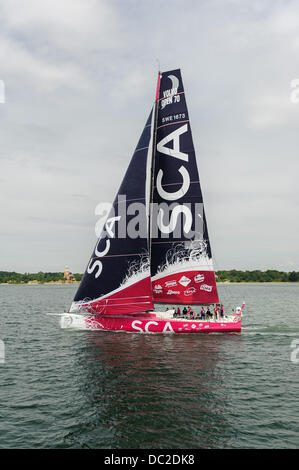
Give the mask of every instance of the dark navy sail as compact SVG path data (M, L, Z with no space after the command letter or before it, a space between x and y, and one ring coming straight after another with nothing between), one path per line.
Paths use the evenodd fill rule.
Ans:
M151 292L150 269L148 238L149 183L149 167L152 154L152 137L153 129L151 112L124 178L105 224L101 235L95 247L78 290L70 311L90 307L91 310L106 314L120 314L138 312L153 308Z
M154 301L172 303L207 303L218 302L218 295L216 285L202 195L197 166L184 90L180 70L162 73L160 82L156 131L156 145L154 155L154 177L153 200L154 205L152 219L151 272Z

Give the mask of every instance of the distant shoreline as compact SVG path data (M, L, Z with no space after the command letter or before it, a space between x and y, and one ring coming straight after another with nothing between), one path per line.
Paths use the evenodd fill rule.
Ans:
M278 284L299 284L299 281L249 281L251 282L245 281L216 281L217 285L231 285L242 284L246 285L259 284L265 285ZM80 281L53 281L51 282L14 282L0 283L0 285L7 285L11 286L16 285L22 285L27 286L27 285L31 286L36 285L76 285L80 284Z
M69 282L59 281L41 282L35 282L31 281L29 282L12 282L0 283L0 285L42 285L65 285L80 284L80 281L67 281Z
M234 269L230 270L219 270L215 271L215 275L217 284L255 284L292 283L299 283L299 271L286 272L270 269L265 271L255 270L250 271L248 270L243 271ZM0 285L43 285L56 285L79 284L85 275L81 273L59 272L51 272L19 273L12 271L0 271Z

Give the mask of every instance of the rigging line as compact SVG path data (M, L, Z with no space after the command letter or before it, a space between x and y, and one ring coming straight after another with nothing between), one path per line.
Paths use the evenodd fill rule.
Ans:
M92 299L84 301L83 302L82 300L83 304L99 302L106 301L110 300L110 301L114 300L133 299L146 299L151 297L149 295L145 295L146 296L123 297L117 298L119 297L108 298L103 296L96 299ZM109 295L111 294L106 294Z
M181 92L179 92L171 96L176 96L181 94L185 94L185 92L183 91ZM161 97L163 98L159 98L159 102L160 101L164 99L169 98L167 97Z
M133 201L144 200L147 198L143 197L141 198L137 198L127 199L127 198L123 200L117 201L114 202L113 205L117 205L124 204L127 202Z
M133 300L144 299L150 299L150 297L148 294L147 296L143 296L129 297L123 297L117 298L117 297L109 299L109 298L104 299L106 298L99 299L99 301L106 300L108 302L112 302L116 300L130 300L135 299Z
M126 303L114 304L110 304L110 305L106 303L104 304L99 304L99 307L107 307L112 308L116 306L121 306L138 305L151 305L152 302L150 301L146 301L148 302L134 302Z
M150 147L146 146L148 147L144 147L142 148L136 149L134 153L138 152L142 150L148 149Z
M192 257L191 262L187 259L183 260L184 263L184 261L188 262L188 265L186 269L184 268L186 267L182 267L179 269L186 270L190 268L193 267L197 268L198 267L203 267L207 268L205 270L210 272L215 270L212 264L198 264L198 263L195 258L194 260ZM158 275L162 274L165 272L165 268L164 271L162 268L162 270L158 272L153 276L151 277L153 278ZM165 267L168 268L169 266L170 270L175 264L175 263L172 265L170 264Z
M112 257L116 257L125 256L123 257L132 256L148 256L148 253L146 252L141 252L139 253L119 254L111 255L95 256L91 258L94 260L104 258Z
M83 308L95 305L95 304L100 306L103 305L107 305L112 306L117 304L113 304L114 301L123 301L123 305L137 304L144 303L146 304L151 303L151 296L144 296L139 298L143 300L139 300L138 301L139 297L127 297L111 299L107 298L102 298L93 300L86 302L80 301L80 306ZM136 300L133 303L132 300Z
M208 239L197 239L193 240L187 239L183 239L181 240L176 240L158 241L152 241L153 244L168 244L173 243L171 244L178 243L183 243L188 242L192 244L192 243L199 242L208 241ZM189 250L189 247L188 248Z
M169 183L161 184L162 187L166 186L179 185L181 186L182 184L182 182L176 182L174 183ZM190 181L190 184L200 183L200 180L193 180L195 181ZM155 190L157 187L158 186L154 186Z

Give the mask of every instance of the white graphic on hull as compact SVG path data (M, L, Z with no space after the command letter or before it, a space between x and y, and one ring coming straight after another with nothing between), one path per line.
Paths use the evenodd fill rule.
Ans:
M73 301L69 312L73 312L78 310L89 311L90 313L94 313L93 307L89 304L93 304L96 302L104 301L106 298L106 304L103 302L102 310L103 312L106 305L109 300L109 297L116 293L121 291L126 288L131 286L139 281L143 280L150 276L150 268L149 257L146 253L129 264L127 274L123 280L118 288L108 293L109 294L100 295L96 298L92 299L90 298L86 298L77 302ZM98 308L97 309L97 313L101 313Z
M194 270L213 271L213 265L212 260L207 253L207 243L203 241L188 241L186 242L176 244L174 248L168 250L165 257L165 262L159 265L156 274L151 278L155 280L165 276L171 275L175 273Z
M122 282L120 286L120 287L124 288L133 284L143 279L148 276L150 276L150 265L149 256L146 254L131 262L128 267L128 271L126 276Z

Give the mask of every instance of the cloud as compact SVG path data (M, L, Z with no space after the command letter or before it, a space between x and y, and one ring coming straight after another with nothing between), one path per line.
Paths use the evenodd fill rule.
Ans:
M118 38L114 33L117 28L117 17L110 2L103 0L65 0L61 2L57 0L44 0L40 2L36 0L28 0L25 8L20 8L18 0L2 1L0 12L7 31L18 37L20 41L26 44L37 52L48 52L50 56L54 48L59 48L57 52L66 52L74 54L85 50L92 51L94 47L108 48L115 47L118 43ZM38 42L33 41L33 37Z

